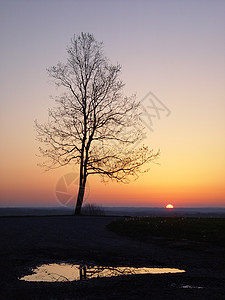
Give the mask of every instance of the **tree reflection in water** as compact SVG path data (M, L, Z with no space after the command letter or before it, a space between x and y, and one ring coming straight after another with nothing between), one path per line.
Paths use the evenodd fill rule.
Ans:
M87 265L83 264L79 265L61 263L59 264L55 264L43 265L36 268L32 270L34 274L24 276L18 279L28 281L46 281L50 282L65 281L73 281L90 279L95 278L110 277L126 275L145 274L151 274L174 273L181 273L186 271L178 269L172 268L155 268L141 267L137 268L133 267L123 267L105 266Z

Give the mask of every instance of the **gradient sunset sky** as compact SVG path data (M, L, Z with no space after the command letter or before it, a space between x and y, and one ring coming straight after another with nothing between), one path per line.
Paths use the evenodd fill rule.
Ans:
M38 142L35 141L34 120L41 122L47 121L47 109L54 106L54 101L48 96L60 94L60 90L56 90L47 75L46 68L65 61L67 57L66 49L73 35L83 32L93 33L97 40L104 42L105 53L112 63L120 63L122 67L121 77L125 83L124 94L129 95L136 93L138 101L142 99L151 91L172 112L168 117L162 110L159 118L153 118L152 130L146 129L147 137L144 142L157 151L160 147L161 153L158 165L153 164L150 171L128 185L113 183L104 184L98 176L89 178L86 202L101 204L105 206L138 206L163 207L170 202L176 207L195 207L216 206L225 207L225 24L225 0L178 0L139 0L105 0L63 0L0 0L0 30L1 34L0 59L0 83L1 87L0 100L0 175L0 206L57 206L61 205L56 196L57 184L61 177L70 172L77 172L76 168L68 167L45 173L38 167Z

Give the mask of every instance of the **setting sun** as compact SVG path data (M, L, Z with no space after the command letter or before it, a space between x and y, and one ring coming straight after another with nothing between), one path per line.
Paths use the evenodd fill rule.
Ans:
M168 209L173 209L175 207L171 204L167 204L166 207Z

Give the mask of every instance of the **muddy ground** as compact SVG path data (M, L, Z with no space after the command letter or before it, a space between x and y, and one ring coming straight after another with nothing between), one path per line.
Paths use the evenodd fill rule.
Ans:
M0 235L1 239L0 248L0 299L138 299L225 299L225 253L224 248L194 244L188 241L180 243L158 241L153 239L146 243L135 241L125 237L121 237L107 230L106 225L112 221L115 217L91 217L52 216L48 217L0 217ZM56 263L54 262L89 263L94 263L108 266L161 267L167 267L185 269L185 273L176 274L136 275L68 282L59 282L49 283L21 281L17 278L30 273L31 269L44 263ZM188 285L190 288L181 288Z

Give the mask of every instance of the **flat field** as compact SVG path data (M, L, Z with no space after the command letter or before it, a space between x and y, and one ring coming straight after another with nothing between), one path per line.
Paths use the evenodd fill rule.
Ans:
M225 218L213 218L169 217L137 217L135 218L126 218L118 219L107 225L108 229L122 236L128 236L138 240L147 242L156 239L166 242L172 241L171 243L183 242L190 243L203 247L214 245L225 247Z
M126 221L122 218L104 216L100 217L94 216L90 217L86 216L75 217L71 216L41 216L37 217L0 217L0 299L127 299L224 299L225 291L225 249L223 241L220 237L219 232L224 233L224 219L198 219L194 220L159 218L130 218ZM168 274L152 274L124 276L67 282L29 282L18 280L22 275L31 274L31 269L42 264L59 262L80 263L86 264L91 263L107 266L161 267L185 269L186 273ZM123 226L126 222L128 225L127 229ZM201 222L206 222L204 226Z

